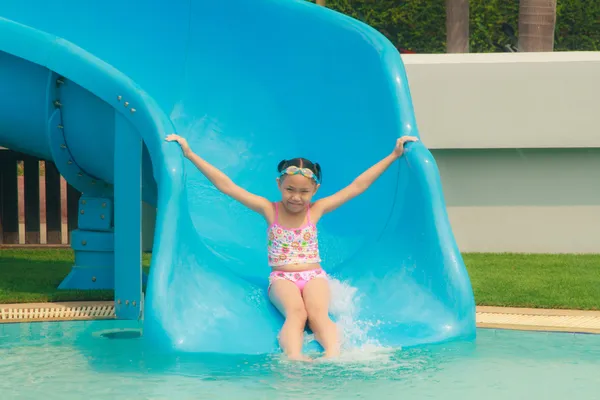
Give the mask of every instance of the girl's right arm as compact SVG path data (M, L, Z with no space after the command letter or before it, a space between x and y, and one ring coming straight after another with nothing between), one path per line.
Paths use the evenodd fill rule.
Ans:
M253 194L238 186L225 174L192 151L185 138L171 133L166 139L168 141L174 141L178 142L182 149L184 156L189 159L212 184L221 192L231 197L252 210L262 215L266 218L272 209L272 205L266 198Z

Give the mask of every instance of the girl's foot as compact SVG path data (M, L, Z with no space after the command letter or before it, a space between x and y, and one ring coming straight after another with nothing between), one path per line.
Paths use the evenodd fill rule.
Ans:
M336 358L340 356L340 351L338 350L333 350L325 352L323 358L331 359L332 358Z
M302 354L297 354L299 355L288 355L287 358L292 361L297 361L310 362L314 361L311 358Z

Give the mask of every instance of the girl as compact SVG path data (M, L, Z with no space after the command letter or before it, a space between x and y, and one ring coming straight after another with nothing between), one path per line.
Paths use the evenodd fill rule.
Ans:
M320 265L317 224L323 215L332 211L363 192L396 160L402 156L405 142L417 141L417 137L407 136L399 138L392 153L364 172L347 187L328 197L310 203L321 183L321 169L319 165L302 158L281 161L278 166L278 186L282 196L280 201L273 203L238 186L226 175L193 152L184 138L171 133L165 140L178 142L185 156L223 193L263 216L268 224L267 237L268 262L272 270L269 277L268 291L271 302L286 318L279 335L279 344L289 359L310 361L302 352L304 330L307 322L325 351L325 357L336 357L340 352L337 328L334 322L330 319L328 309L330 297L327 275Z

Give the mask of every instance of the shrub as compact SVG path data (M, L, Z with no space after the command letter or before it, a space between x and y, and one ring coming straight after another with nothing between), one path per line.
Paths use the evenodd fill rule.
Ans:
M413 50L419 53L445 53L445 0L327 0L327 7L335 10L367 23L382 33L398 48ZM555 51L594 51L600 49L600 1L580 0L558 0L555 45ZM507 44L510 40L502 31L501 27L504 22L510 24L518 34L518 20L519 0L470 0L470 44L471 52L489 52L500 51L493 43Z

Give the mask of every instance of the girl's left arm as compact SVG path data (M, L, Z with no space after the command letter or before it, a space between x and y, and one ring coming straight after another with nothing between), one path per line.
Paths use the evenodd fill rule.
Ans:
M334 210L350 200L365 192L387 169L395 161L402 156L405 142L413 142L419 140L415 137L411 136L403 136L397 140L395 149L391 154L384 158L361 174L349 185L343 189L332 195L316 201L311 208L313 213L313 218L318 219L323 215Z

